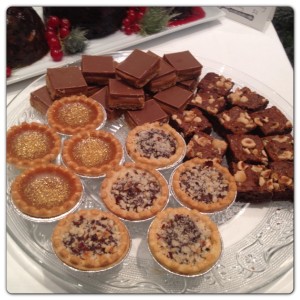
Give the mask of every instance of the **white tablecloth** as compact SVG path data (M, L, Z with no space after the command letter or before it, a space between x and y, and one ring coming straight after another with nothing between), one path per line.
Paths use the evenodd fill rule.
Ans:
M204 24L175 33L136 46L143 50L149 49L164 52L189 50L193 53L196 53L205 58L225 64L243 72L262 82L275 91L293 105L293 70L289 62L272 24L269 24L264 33L225 18L219 20ZM15 242L8 235L7 240L7 291L11 293L63 293L69 291L62 281L54 277L42 268L39 264L35 262L21 250ZM293 289L293 270L290 270L283 276L266 286L254 292L277 293L290 293ZM7 104L11 101L16 94L33 81L34 78L8 86L7 89Z

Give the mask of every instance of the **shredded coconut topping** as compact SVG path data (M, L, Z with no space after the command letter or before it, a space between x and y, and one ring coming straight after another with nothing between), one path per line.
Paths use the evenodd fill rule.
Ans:
M73 225L69 232L65 233L63 237L63 242L66 248L74 254L80 256L84 255L85 252L90 252L96 255L116 253L120 240L120 235L113 220L109 219L106 217L102 217L99 219L95 219L89 220L81 216L79 218L73 221Z
M136 136L137 136L137 149L143 157L150 158L168 158L175 154L176 150L176 141L174 137L162 130L158 129L151 129L146 131L146 130L138 132Z
M229 184L228 180L224 178L223 174L212 166L209 161L208 163L202 166L195 166L182 172L180 176L180 188L194 200L209 203L217 202L219 198L224 198L228 192Z
M170 217L163 222L159 232L157 234L158 240L162 249L165 249L165 255L169 258L181 264L194 264L204 259L206 254L211 251L211 230L203 223L195 223L189 216L178 214Z
M112 187L111 192L114 197L116 202L121 208L125 210L139 212L145 210L150 209L154 201L159 197L161 190L160 186L158 182L154 176L147 172L142 170L134 169L129 169L125 174L114 183Z

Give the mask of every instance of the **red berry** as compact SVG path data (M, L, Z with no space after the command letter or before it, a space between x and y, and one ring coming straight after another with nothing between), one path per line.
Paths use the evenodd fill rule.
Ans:
M139 11L136 16L136 17L138 21L142 19L144 15L144 12Z
M50 16L47 21L47 26L54 27L52 28L56 28L58 27L60 23L60 19L56 16Z
M12 71L10 67L6 67L6 76L7 78L11 76Z
M127 17L130 21L131 23L137 20L136 16L136 12L134 11L129 11Z
M64 18L60 20L60 27L65 28L66 28L70 29L71 25L70 21L68 20L70 19Z
M132 25L131 28L133 33L136 33L140 31L140 25L137 23L136 23Z
M61 49L61 44L59 40L56 36L51 37L48 41L48 46L49 44L50 49Z
M124 28L124 33L127 35L131 35L133 32L131 27L129 26Z
M130 25L131 23L131 22L128 18L124 18L126 19L123 19L122 24L126 27Z
M63 57L63 51L60 49L51 49L50 54L54 62L55 61L61 61Z
M45 33L47 41L51 39L49 38L56 37L56 35L55 31L49 30L48 29Z
M68 28L64 27L62 27L59 32L60 37L63 38L64 38L70 34L70 30Z
M145 13L146 9L146 7L139 7L139 11L143 13Z

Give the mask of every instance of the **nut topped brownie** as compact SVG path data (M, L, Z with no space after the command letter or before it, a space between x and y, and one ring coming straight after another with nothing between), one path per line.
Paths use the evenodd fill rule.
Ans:
M292 130L292 124L286 117L276 106L272 106L272 107L259 111L252 113L251 116L256 124L257 124L261 135L266 136L271 135L282 134L286 134L291 132Z
M233 92L230 93L227 97L228 102L232 105L234 106L238 106L250 112L258 111L263 109L267 107L269 101L262 96L255 92L251 90L247 87L242 87L244 88L238 88Z
M236 161L234 162L243 161L248 163L257 164L268 164L268 158L266 152L265 152L263 143L260 137L255 135L245 134L240 134L238 135L232 134L227 135L227 140L229 144L229 155L227 157L229 161Z
M293 138L291 134L287 134L285 135L279 135L263 137L262 140L267 154L272 161L293 161L294 157L294 142Z
M206 159L210 159L215 161L221 163L224 156L226 152L228 145L225 141L222 140L209 135L203 132L199 132L193 136L187 145L186 159L191 159L196 157Z
M226 108L226 101L224 97L213 92L207 91L198 91L195 96L189 103L188 108L191 107L195 107L199 108L203 111L209 115L215 116Z
M218 131L223 137L227 134L241 134L248 133L254 130L257 126L253 120L247 112L239 107L235 106L228 110L226 110L222 112L217 115L218 123Z
M143 164L126 163L122 166L115 167L113 171L109 172L100 187L100 195L103 202L110 211L120 217L129 220L143 220L151 218L164 208L167 203L169 194L167 183L166 181L160 173L151 167Z
M190 110L184 110L183 112L179 112L171 116L170 124L178 131L182 133L185 138L190 138L195 134L200 131L206 132L206 133L210 134L212 130L212 125L199 109L195 108L194 108Z
M200 91L209 91L217 94L222 96L226 96L230 91L234 84L230 78L227 78L222 75L219 75L213 72L209 72L201 79L198 85L199 92Z
M158 214L150 226L148 236L148 242L149 248L154 258L164 267L172 272L183 275L200 275L212 268L219 258L222 250L222 244L220 234L217 226L209 217L202 214L195 210L191 210L182 207L178 208L168 208Z
M237 186L237 201L248 201L253 203L257 202L261 202L271 200L272 196L273 185L272 180L268 177L270 177L271 170L267 166L263 165L255 165L246 163L242 161L230 163L230 169L235 179Z

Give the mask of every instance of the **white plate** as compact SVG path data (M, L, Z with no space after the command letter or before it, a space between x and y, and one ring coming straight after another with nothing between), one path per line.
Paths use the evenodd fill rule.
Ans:
M66 267L57 259L52 250L50 239L54 224L43 224L31 222L22 218L16 213L11 204L9 189L16 172L8 166L7 171L7 231L20 247L42 267L46 269L59 279L64 281L73 292L90 293L206 293L244 293L256 290L266 285L282 275L292 267L294 262L293 249L294 224L293 220L294 212L293 203L280 201L258 204L257 205L236 202L227 210L211 217L218 225L222 237L224 250L221 258L212 270L200 277L194 278L183 278L170 273L160 268L152 258L148 250L146 238L150 220L138 224L125 222L132 238L132 247L128 257L124 260L123 264L114 269L98 274L80 274ZM231 77L238 87L246 85L269 99L271 105L275 105L282 110L291 122L293 118L293 108L282 98L263 84L244 73L219 63L196 56L199 61L204 65L202 76L211 71ZM46 121L43 117L30 107L29 98L31 92L45 84L45 76L42 76L17 95L7 108L7 128L23 121ZM99 189L102 179L84 179L85 193L81 208L99 208L106 210L99 199ZM124 145L126 137L126 122L121 118L113 122L108 122L104 129L115 134ZM115 52L114 57L119 61L123 60L130 52ZM173 169L161 172L168 181ZM172 196L167 206L179 206Z
M109 53L123 49L169 34L204 23L215 20L225 15L223 11L216 7L202 7L205 12L205 17L199 20L174 27L167 28L167 29L156 34L150 35L145 37L137 34L127 35L120 31L118 31L113 34L103 38L90 40L84 54L93 55L98 54ZM7 78L7 85L9 85L45 73L47 68L59 67L76 61L81 58L82 53L74 55L66 56L59 62L54 62L49 53L38 61L28 66L13 70L11 77ZM40 15L41 15L41 8L35 8Z

